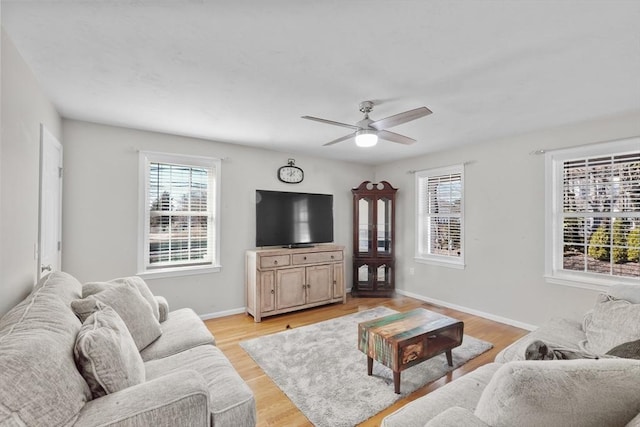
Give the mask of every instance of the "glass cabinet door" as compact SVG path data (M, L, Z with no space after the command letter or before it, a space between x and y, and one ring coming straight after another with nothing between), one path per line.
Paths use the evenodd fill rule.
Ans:
M368 254L372 252L372 240L374 204L372 198L364 197L358 200L358 252L362 254Z
M357 277L356 282L359 289L368 290L373 289L373 284L371 274L371 269L368 263L365 263L358 266L356 272L357 270Z
M377 290L382 290L391 289L393 286L393 266L389 263L378 264L376 270L375 285Z
M376 248L379 255L391 255L392 230L391 223L393 205L390 199L386 198L381 198L377 200Z

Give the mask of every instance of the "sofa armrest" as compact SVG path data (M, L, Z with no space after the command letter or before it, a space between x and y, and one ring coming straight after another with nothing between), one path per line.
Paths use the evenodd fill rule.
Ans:
M134 427L141 426L170 427L181 425L208 427L210 420L209 397L206 381L199 373L193 370L185 370L163 376L147 382L98 398L87 403L80 413L74 426L89 427L101 426Z
M477 404L474 414L489 425L526 427L559 425L568 426L624 426L636 416L640 405L640 360L630 359L607 358L597 360L589 359L509 362L498 369L483 392Z
M461 426L470 427L491 427L475 416L470 410L459 407L451 407L441 413L429 421L424 427L457 427Z
M158 302L159 310L159 322L161 323L167 320L168 319L169 311L169 307L168 302L165 297L159 296L155 296L156 301Z

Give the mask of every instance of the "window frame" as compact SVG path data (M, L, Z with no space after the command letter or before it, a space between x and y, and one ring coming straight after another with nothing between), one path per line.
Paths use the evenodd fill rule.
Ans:
M465 223L464 212L465 198L464 189L465 185L464 164L457 164L457 165L421 170L415 172L415 224L416 236L414 252L414 258L416 262L459 269L465 269ZM425 230L423 216L431 216L422 212L424 206L421 204L420 193L421 184L422 180L439 177L453 174L460 174L460 211L459 216L451 214L451 218L456 217L460 219L460 256L453 256L429 253L421 248L421 243L426 238L430 242L429 229Z
M611 156L628 154L638 152L640 145L640 137L636 137L562 149L545 151L545 268L544 277L547 282L557 284L599 291L606 291L610 286L618 284L629 284L640 285L639 281L635 278L569 270L562 269L564 257L563 236L563 196L564 162L588 159L601 156Z
M138 236L138 258L137 267L138 275L145 278L156 278L180 276L217 272L221 271L220 254L220 204L221 172L221 160L217 158L146 151L139 151L139 192L138 199L139 213ZM209 178L208 199L213 200L208 211L212 217L208 233L208 245L215 251L211 260L202 264L178 265L153 268L148 268L150 223L149 190L150 175L149 170L151 163L161 163L165 164L209 168L213 175Z

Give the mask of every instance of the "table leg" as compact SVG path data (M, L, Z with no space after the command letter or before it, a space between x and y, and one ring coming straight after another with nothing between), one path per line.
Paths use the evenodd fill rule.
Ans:
M373 364L373 358L371 357L367 357L367 371L369 376L373 375L372 374Z
M394 390L396 394L400 394L400 372L395 372L394 370L393 374L394 388Z
M451 350L447 350L446 353L446 355L448 366L452 367L453 366L452 359L452 352Z

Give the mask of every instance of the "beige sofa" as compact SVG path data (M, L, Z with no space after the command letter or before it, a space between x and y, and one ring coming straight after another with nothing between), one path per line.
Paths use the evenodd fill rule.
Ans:
M0 426L209 426L254 426L256 422L255 400L252 392L215 344L215 340L204 324L191 309L170 311L164 298L154 297L140 278L127 278L105 283L86 284L83 297L83 286L68 273L53 272L40 281L29 295L0 320Z
M562 427L640 426L640 360L605 357L597 359L562 360L525 360L525 349L533 340L540 340L551 345L580 352L601 355L618 344L640 339L640 286L620 285L599 296L593 309L586 313L582 322L566 319L553 319L502 350L496 357L494 363L487 364L408 404L386 417L380 425L387 427L481 426L486 427L512 426L525 427L529 426Z

